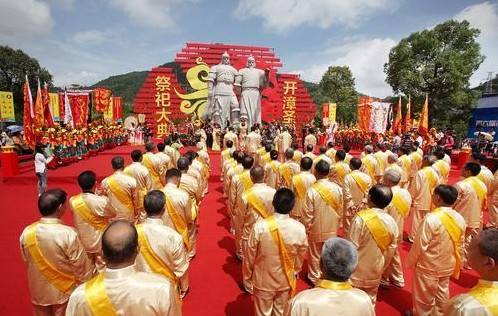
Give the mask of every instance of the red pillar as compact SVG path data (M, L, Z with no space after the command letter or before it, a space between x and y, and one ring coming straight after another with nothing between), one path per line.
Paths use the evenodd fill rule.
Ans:
M5 146L1 148L0 158L1 156L1 162L2 176L5 177L11 177L16 175L19 174L18 157L17 153L14 151L14 147L12 146Z

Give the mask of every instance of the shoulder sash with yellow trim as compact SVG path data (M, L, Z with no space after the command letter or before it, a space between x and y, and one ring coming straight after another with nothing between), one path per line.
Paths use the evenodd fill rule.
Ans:
M471 295L475 299L483 306L488 310L491 315L496 316L498 315L498 299L497 301L498 293L498 287L494 286L491 284L484 284L480 283L475 287L467 294Z
M229 159L230 155L230 149L226 149L222 151L221 155L223 159L224 160Z
M108 186L111 191L122 204L126 206L131 213L133 213L134 207L132 198L129 195L121 186L116 180L114 174L107 179Z
M187 249L188 252L190 249L190 245L187 225L184 220L178 213L175 209L171 201L171 197L169 196L165 193L166 201L166 209L171 220L174 226L176 231L181 235L186 249Z
M279 165L278 165L276 161L271 161L270 164L270 166L273 172L277 172L278 170Z
M91 210L85 202L81 193L80 195L75 196L70 199L70 203L74 211L84 220L93 227L98 230L104 230L108 223L107 220L101 217L93 215Z
M117 312L110 299L106 292L104 280L104 273L100 273L92 279L85 284L84 294L86 302L91 312L95 316L101 315L110 316L116 316Z
M305 197L306 191L306 187L304 183L303 178L301 174L296 174L298 175L293 176L292 181L294 186L296 190L297 196L300 200L303 200Z
M321 288L333 290L348 290L353 288L350 282L338 282L322 279L318 282L317 286Z
M374 156L376 159L379 165L381 170L383 170L385 169L385 165L384 154L383 152L376 152Z
M36 229L39 223L40 222L36 222L27 227L27 230L25 236L25 245L27 248L35 265L41 273L55 288L64 293L69 293L74 287L76 283L76 278L72 275L62 272L49 262L40 249L36 235Z
M476 177L469 177L464 180L464 182L468 183L474 190L476 193L482 206L484 207L486 203L487 195L487 189L485 185L481 180Z
M265 163L267 163L271 161L270 153L265 153L262 157L262 161Z
M294 264L294 260L290 256L288 252L282 236L280 232L279 227L277 222L273 216L270 216L265 219L268 225L268 227L273 239L279 250L280 257L283 271L286 277L290 287L290 297L294 296L296 288L296 282Z
M242 184L243 184L244 190L246 190L250 189L253 185L253 183L250 176L250 172L246 170L243 173L239 174L239 178Z
M407 175L409 175L411 172L411 165L412 161L411 160L407 155L404 155L400 157L400 159L401 163L402 161L403 167Z
M143 157L142 161L144 165L149 171L151 175L151 176L155 182L160 182L160 176L155 167L149 156L149 155L145 154L147 155L143 155Z
M137 224L136 227L138 235L138 239L140 247L140 253L143 257L153 272L160 274L165 276L173 282L176 283L177 281L176 277L172 271L162 259L155 253L150 244L144 229L143 224Z
M373 209L366 209L356 213L364 222L371 234L373 238L378 246L382 251L386 251L392 242L392 237L384 223Z
M368 173L372 178L373 180L375 177L375 171L373 163L374 162L370 159L376 159L368 155L362 159L362 163L364 164L366 168ZM369 158L370 157L372 158Z
M335 169L339 180L342 182L344 180L346 173L346 168L345 163L336 163L334 166Z
M266 218L270 215L261 199L257 196L252 188L243 193L244 198L245 198L250 206L263 218Z
M434 173L435 171L430 167L426 167L422 169L422 171L424 174L429 184L430 191L433 192L437 184L437 177Z
M321 197L327 204L328 205L335 210L338 210L340 206L340 203L329 189L321 182L315 182L312 187L318 192Z
M434 209L432 212L441 222L445 229L448 233L452 241L454 248L454 253L456 261L455 268L454 267L453 278L458 279L460 274L460 270L462 266L462 261L460 253L461 247L460 242L462 233L463 233L461 229L455 219L441 208Z
M393 205L396 209L403 217L407 216L410 210L411 205L410 204L403 196L403 194L399 191L394 191L393 189L393 196L392 203Z
M291 184L292 178L292 172L290 166L286 163L284 163L280 165L279 170L281 174L284 179L286 186L288 186Z
M356 183L360 189L365 195L367 194L369 189L368 187L368 183L363 179L359 173L360 172L352 172L350 175Z

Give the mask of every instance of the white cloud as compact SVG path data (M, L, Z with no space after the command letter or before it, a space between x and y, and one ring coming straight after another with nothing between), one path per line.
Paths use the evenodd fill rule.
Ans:
M99 76L97 73L86 71L81 71L77 72L54 73L54 81L55 85L61 87L68 86L72 84L77 84L81 85L86 86L90 85L94 83L98 80Z
M50 32L54 24L49 5L44 2L36 0L0 0L0 35L12 37L20 37L45 34Z
M115 7L121 10L133 21L138 24L150 27L161 28L170 28L175 25L171 16L171 8L181 1L175 0L139 0L141 1L134 0L110 0L110 3Z
M487 72L493 71L495 75L498 71L498 3L483 2L483 3L478 4L467 7L460 12L455 17L456 20L467 20L472 26L481 30L481 33L478 40L481 45L481 53L485 55L486 57L485 61L471 78L471 86L477 86L482 80L487 78Z
M93 44L99 44L107 40L108 36L107 32L100 31L96 30L86 30L88 31L77 32L72 35L72 39L75 43L80 44L90 45Z
M369 16L378 12L392 10L396 9L397 3L392 0L270 0L240 0L239 4L234 13L234 15L242 19L252 16L259 17L263 19L265 27L269 30L279 33L304 25L317 26L321 28L327 28L333 25L344 25L350 27L355 27L363 20Z
M396 45L396 41L390 38L375 38L373 39L366 39L347 42L341 45L325 50L327 62L317 64L313 65L304 71L299 71L303 79L315 82L319 82L321 78L329 66L349 66L355 78L356 87L359 92L378 97L384 97L392 94L392 89L385 81L385 75L382 67L387 60L391 48Z

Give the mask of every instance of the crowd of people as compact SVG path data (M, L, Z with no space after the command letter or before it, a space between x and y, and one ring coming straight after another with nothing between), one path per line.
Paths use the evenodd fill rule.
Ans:
M397 146L390 140L367 142L360 156L351 155L349 143L321 145L313 130L303 138L303 152L290 128L254 125L246 133L236 132L231 127L219 134L218 145L221 151L221 180L226 201L226 212L236 247L234 254L241 262L241 288L253 296L255 315L326 315L332 312L341 315L374 315L378 288L405 287L404 264L413 268L413 310L406 313L417 315L495 315L498 305L498 176L485 167L486 156L475 152L462 169L462 179L454 185L447 184L452 160L439 144L424 153L416 137ZM145 153L138 149L131 151L132 164L125 166L123 156L112 157L111 164L115 171L98 185L94 171L86 171L77 176L81 193L69 198L63 190L53 189L41 193L37 202L42 218L25 229L20 240L23 257L27 264L31 299L36 315L121 315L181 315L181 301L188 298L188 269L195 255L200 202L208 191L210 157L207 150L206 138L201 130L195 150L183 150L176 134L157 145L151 142L145 143ZM467 293L450 299L449 281L466 269L474 269L481 277L479 284ZM412 244L408 256L402 261L399 250L403 241L404 222L410 215L412 222L406 242ZM296 294L296 283L306 257L307 263L305 280L314 287ZM61 217L68 208L72 210L76 230L62 224ZM483 214L487 208L489 219L485 224Z

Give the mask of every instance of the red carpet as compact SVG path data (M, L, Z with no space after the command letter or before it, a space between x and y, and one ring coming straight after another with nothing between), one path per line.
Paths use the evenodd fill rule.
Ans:
M197 257L192 261L189 273L190 281L190 289L183 306L184 316L201 315L235 315L240 316L253 315L253 308L250 295L242 294L237 284L241 279L240 263L234 259L234 241L228 230L229 221L224 216L225 205L223 201L220 180L220 156L214 153L211 157L212 174L209 183L209 191L201 205L200 224ZM0 315L31 315L31 309L24 265L20 257L18 239L23 228L39 217L36 205L36 181L33 170L0 183L0 187L3 218L0 224L1 267L0 276L3 284L0 290ZM101 179L111 173L110 158L116 154L124 155L128 164L131 147L119 147L89 159L66 167L49 171L49 187L61 187L71 195L79 192L75 178L82 170L93 169ZM378 315L398 315L411 307L411 271L405 267L406 288L402 289L379 290L379 301L376 308ZM460 280L451 282L451 296L466 290L474 285L478 280L474 272L463 271ZM458 179L458 170L452 170L451 179L452 184ZM403 243L401 256L405 257L410 245ZM63 219L68 225L72 223L71 214L66 214ZM298 287L300 291L309 286L301 280Z

